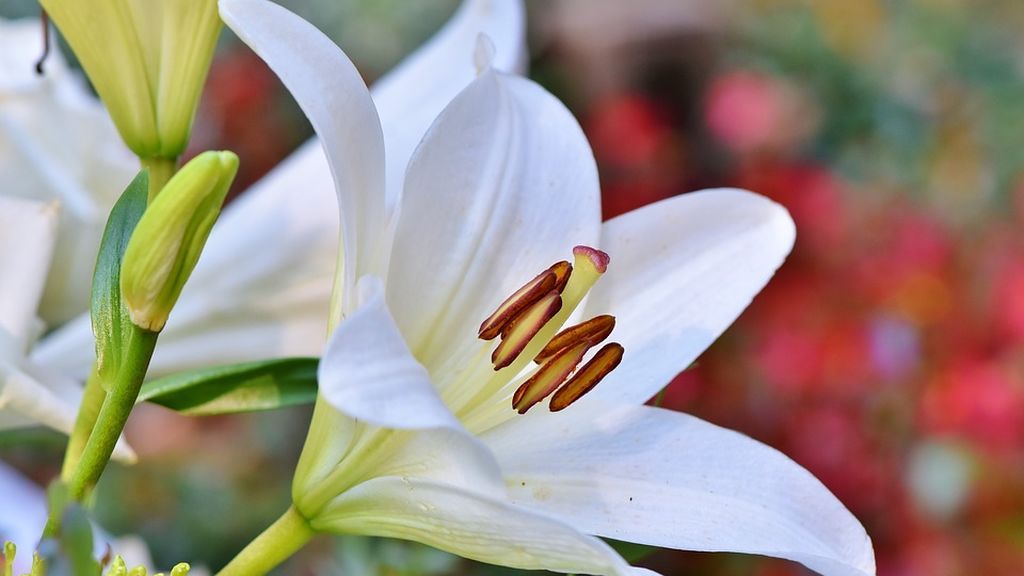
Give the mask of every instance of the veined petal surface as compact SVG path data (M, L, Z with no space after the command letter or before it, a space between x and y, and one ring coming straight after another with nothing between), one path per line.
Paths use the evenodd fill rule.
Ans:
M477 73L473 60L474 51L479 35L485 34L495 45L495 58L491 65L498 70L520 73L525 69L525 15L521 0L464 0L450 20L432 38L373 84L371 92L379 113L383 130L386 153L386 211L390 214L401 194L406 169L415 149L434 120L453 98L475 78Z
M576 406L554 417L539 411L510 421L481 436L499 458L514 503L559 517L581 531L626 541L686 550L743 552L793 559L826 576L867 576L876 573L871 543L861 524L815 477L783 454L748 437L680 413L644 406L600 406L590 403L591 410Z
M351 489L332 502L331 511L311 521L314 529L336 532L390 537L416 541L475 560L516 568L546 570L569 573L613 575L633 573L631 569L617 553L597 538L588 536L557 520L475 492L421 479L390 476L373 479Z
M344 53L325 35L309 23L282 7L265 0L220 0L220 11L225 23L269 65L293 95L320 138L333 174L341 217L342 255L337 280L341 292L339 306L332 314L336 322L342 311L351 309L355 280L364 272L372 272L379 259L380 238L384 223L384 144L379 120L369 92L355 67Z
M647 401L680 372L689 366L738 316L773 275L791 249L796 235L793 223L785 208L759 195L736 189L718 189L689 193L640 208L604 223L600 248L611 255L611 266L590 294L586 306L586 317L610 312L617 320L613 338L626 348L622 363L589 395L589 399L639 404Z
M597 174L591 150L577 122L556 98L531 81L487 70L451 102L432 126L410 162L400 208L387 285L387 302L411 350L442 389L451 384L441 377L457 374L444 366L465 366L482 347L477 337L477 327L510 293L555 262L569 257L575 244L594 244L598 241L600 212Z
M397 429L462 428L435 390L426 369L412 356L387 307L382 282L375 277L364 277L359 283L360 305L335 331L320 362L318 373L320 392L333 406L352 417L373 424Z

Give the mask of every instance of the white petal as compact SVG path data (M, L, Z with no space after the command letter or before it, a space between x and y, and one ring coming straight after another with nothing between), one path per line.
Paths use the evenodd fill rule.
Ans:
M522 569L539 569L584 574L630 574L630 568L612 549L598 539L584 535L566 524L515 506L503 501L438 483L413 478L381 477L359 485L338 497L324 514L311 523L315 529L345 534L360 534L413 540L475 560Z
M18 548L14 565L16 574L27 573L32 563L32 553L35 549L47 518L47 509L44 491L2 462L0 462L0 510L5 511L0 516L0 542L7 540L13 541Z
M465 0L454 15L437 34L374 84L371 91L379 113L385 141L387 174L387 214L391 212L402 189L406 168L415 149L431 124L449 102L476 77L476 71L473 65L474 48L479 34L485 34L495 43L496 53L492 66L500 70L519 72L525 67L525 15L521 0Z
M27 418L29 423L40 423L65 433L70 433L76 416L78 398L67 398L60 396L26 373L13 365L0 363L0 410L12 412Z
M364 272L374 272L373 267L378 261L379 237L384 224L384 145L379 119L368 91L352 62L330 39L310 24L284 8L265 0L220 0L220 11L225 23L271 67L290 91L311 122L323 145L334 178L342 222L343 265L339 269L342 286L342 309L348 309L356 279Z
M828 576L862 576L875 574L872 544L860 523L815 477L781 453L740 434L680 413L643 406L625 406L597 412L582 410L561 412L556 418L532 413L491 431L482 438L498 456L514 502L564 519L579 530L611 538L663 547L704 551L732 551L789 558Z
M25 346L32 332L37 309L50 263L55 240L59 208L56 203L44 203L0 196L0 332L5 332L12 346Z
M125 186L138 169L138 160L127 151L106 112L77 75L67 73L59 51L52 52L45 63L45 76L35 74L34 63L43 49L38 18L10 22L0 21L0 172L4 176L3 194L39 200L59 200L61 204L59 232L53 260L40 308L40 315L50 324L61 323L87 309L93 268L106 214Z
M77 383L68 379L50 368L25 362L20 365L0 360L0 430L42 424L69 435L73 427L82 393ZM136 462L136 455L122 436L116 444L113 457L118 460L130 464Z
M439 397L426 370L410 353L384 301L383 287L379 279L365 276L359 283L361 305L336 330L319 365L318 376L320 393L337 409L350 416L366 422L390 428L406 429L441 428L461 429L461 426Z
M417 358L439 378L436 368L446 361L462 366L480 348L476 335L478 326L506 296L556 261L570 258L573 245L597 243L599 231L599 193L596 169L590 148L577 122L556 98L531 81L487 71L455 98L430 129L411 162L402 199L388 278L388 303L406 339Z
M67 377L82 381L87 377L95 356L95 342L92 332L91 322L88 313L74 319L48 334L33 347L29 357L32 362L59 371Z
M598 283L587 301L587 316L610 312L618 320L611 338L624 344L625 352L621 365L589 395L607 401L641 403L649 399L698 357L738 316L773 275L791 249L796 234L793 222L783 207L763 197L742 190L718 189L686 194L636 210L604 223L600 247L612 256L608 272Z

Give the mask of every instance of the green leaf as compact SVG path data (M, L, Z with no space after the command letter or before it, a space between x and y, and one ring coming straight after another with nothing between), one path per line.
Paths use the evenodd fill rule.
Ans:
M91 316L93 331L96 338L97 368L101 377L100 381L106 383L111 381L120 361L121 355L133 328L127 309L121 296L120 281L122 259L133 231L146 209L148 193L148 172L143 170L133 179L113 207L107 222L101 242L92 284Z
M657 547L605 538L603 540L609 545L630 564L636 563L659 550Z
M187 415L212 415L267 410L311 403L316 399L318 358L285 358L237 364L180 373L154 380L143 385L138 400L152 402Z

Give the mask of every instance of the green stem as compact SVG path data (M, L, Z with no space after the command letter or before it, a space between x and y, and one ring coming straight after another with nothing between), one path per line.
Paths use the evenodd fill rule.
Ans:
M103 472L133 408L148 368L149 362L156 344L158 333L144 330L133 325L122 364L119 368L99 411L93 429L86 442L80 458L74 470L66 481L70 498L80 503L98 481ZM59 510L51 510L51 515L44 532L44 536L53 536L59 532Z
M316 534L306 520L293 506L288 509L282 516L245 547L231 562L218 572L216 576L253 576L264 575L303 547Z
M69 439L61 472L61 480L66 481L70 480L92 431L106 396L94 364L89 376L86 382L80 407Z
M177 158L155 158L140 158L142 166L149 170L149 181L148 204L152 204L151 203L177 170Z

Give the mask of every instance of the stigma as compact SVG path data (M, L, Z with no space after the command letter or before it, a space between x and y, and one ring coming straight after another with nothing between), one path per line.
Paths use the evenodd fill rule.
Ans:
M573 250L575 262L559 261L543 271L510 295L480 326L478 336L484 340L501 339L490 358L497 376L504 374L511 381L532 361L538 365L517 388L512 397L512 408L522 415L550 396L549 409L554 412L565 409L592 389L620 363L624 350L619 343L608 343L584 363L588 352L606 340L615 328L615 318L610 315L600 315L575 325L559 330L573 311L608 267L610 259L605 252L586 246L578 246Z

